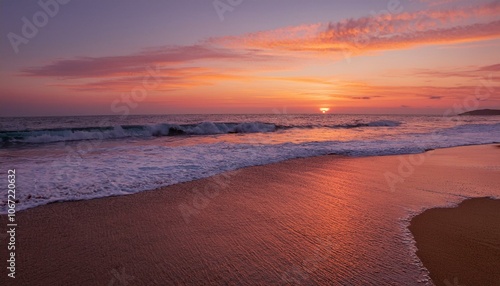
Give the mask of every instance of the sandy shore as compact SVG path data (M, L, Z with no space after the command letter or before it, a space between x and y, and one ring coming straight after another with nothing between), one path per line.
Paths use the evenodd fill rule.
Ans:
M412 219L410 229L415 238L418 249L417 254L430 271L432 278L436 285L500 285L500 201L487 198L478 198L464 201L457 208L438 208L428 210Z
M6 267L1 267L0 285L217 285L280 285L425 285L426 270L422 269L412 247L412 238L401 219L428 206L441 206L462 201L467 196L481 197L491 193L500 196L499 185L500 149L493 145L443 149L418 155L353 158L330 156L291 160L271 165L247 168L204 179L131 195L74 202L56 203L18 212L16 278L3 283L7 276ZM496 202L473 200L465 203L456 210L433 210L415 218L411 229L416 233L420 256L438 282L456 277L473 285L475 280L465 279L489 279L483 268L488 265L494 250L498 253L498 239L493 243L500 222ZM460 265L443 262L455 259L456 254L460 256ZM0 254L5 266L6 250L2 245ZM439 229L439 237L433 238L435 227ZM3 228L6 221L4 215L1 219ZM430 222L441 215L442 219Z

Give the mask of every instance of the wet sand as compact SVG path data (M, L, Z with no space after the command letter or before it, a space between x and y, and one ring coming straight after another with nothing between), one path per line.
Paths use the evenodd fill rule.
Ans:
M500 200L495 200L488 198L477 198L464 201L457 208L438 208L428 210L412 219L410 229L416 240L417 254L430 271L432 278L436 285L500 285Z
M460 202L468 196L499 195L500 150L494 144L444 149L417 155L353 158L330 156L291 160L275 164L247 168L204 179L137 194L84 201L55 203L17 213L18 228L17 239L16 279L6 281L12 285L235 285L426 285L426 270L422 269L412 247L412 237L401 219L426 207ZM500 225L498 219L476 219L473 236L477 241L470 245L465 238L455 243L458 223L439 223L441 238L426 240L417 234L417 244L422 255L439 240L449 243L450 251L464 256L461 270L446 272L446 265L435 260L442 254L451 259L445 250L422 260L438 281L447 276L452 284L455 275L459 279L487 274L473 270L489 263L483 256L489 247L495 247L489 230ZM431 227L427 213L416 218L413 228L429 234L425 227ZM482 201L471 201L470 212L484 208ZM6 267L0 267L0 284L5 285ZM6 248L1 246L2 261L7 256ZM1 216L2 229L6 224L5 216ZM463 223L473 225L472 218ZM474 251L477 245L481 245L481 251ZM403 162L413 162L410 167Z

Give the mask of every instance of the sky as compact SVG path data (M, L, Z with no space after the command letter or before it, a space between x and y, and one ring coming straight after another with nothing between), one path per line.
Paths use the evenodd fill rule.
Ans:
M321 113L320 108L329 108L329 113L406 114L437 114L457 113L473 108L500 108L500 1L420 0L352 0L348 1L308 0L185 0L181 1L157 0L136 1L130 0L43 0L33 1L0 0L0 56L0 116L35 116L230 113Z

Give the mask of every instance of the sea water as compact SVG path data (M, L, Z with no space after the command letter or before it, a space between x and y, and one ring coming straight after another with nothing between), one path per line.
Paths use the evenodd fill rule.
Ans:
M56 201L78 200L134 193L206 177L227 171L249 166L262 165L295 158L332 154L351 156L367 156L418 153L437 148L500 142L500 116L455 116L451 117L398 115L339 115L329 114L307 115L274 114L270 115L170 115L114 116L0 118L0 154L2 170L16 169L17 179L17 211ZM5 198L0 198L0 213L6 213L7 207Z

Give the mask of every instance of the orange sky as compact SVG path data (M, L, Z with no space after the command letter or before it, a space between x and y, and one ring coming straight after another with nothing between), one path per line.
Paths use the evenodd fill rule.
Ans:
M75 7L61 5L59 11L30 43L17 45L18 53L13 52L13 42L4 36L1 52L6 61L1 67L0 114L4 116L176 113L272 113L285 108L290 113L317 113L320 107L330 108L331 113L428 113L439 114L473 96L480 99L480 108L500 108L499 80L500 76L500 1L395 1L391 0L378 3L359 2L355 7L343 6L345 13L333 13L330 20L324 21L320 1L304 18L292 25L278 14L272 19L266 18L263 8L249 2L225 11L224 18L217 17L219 12L209 5L198 21L191 16L189 24L199 36L198 40L186 40L187 26L164 34L157 29L150 36L153 40L134 41L137 36L132 29L123 32L133 45L108 48L120 39L110 38L105 49L100 41L95 49L82 50L75 47L64 49L65 41L85 42L85 30L80 34L72 30L59 31ZM213 28L238 22L237 13L241 13L242 21L251 16L259 24L248 22L225 34ZM22 36L22 22L12 15L11 25L1 31L7 35L13 31ZM14 7L19 15L31 15L29 7ZM115 19L107 13L100 25L115 23ZM80 3L88 13L99 7ZM150 45L161 37L166 37L163 45ZM78 20L72 19L66 23L70 28ZM145 11L137 20L148 19ZM201 11L186 10L195 15ZM132 21L131 25L147 25ZM11 7L2 7L2 14ZM205 13L214 13L210 19ZM304 8L297 4L296 11ZM60 36L53 38L50 33Z

